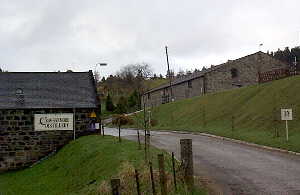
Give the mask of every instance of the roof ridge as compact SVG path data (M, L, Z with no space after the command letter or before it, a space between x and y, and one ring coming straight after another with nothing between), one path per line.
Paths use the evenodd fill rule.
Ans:
M80 72L0 72L0 74L7 74L11 73L18 74L23 74L21 73L26 74L30 74L28 73L35 74L40 74L44 73L42 74L48 73L55 74L55 73L59 74L66 73L70 74L71 73L88 73L91 71L84 71Z

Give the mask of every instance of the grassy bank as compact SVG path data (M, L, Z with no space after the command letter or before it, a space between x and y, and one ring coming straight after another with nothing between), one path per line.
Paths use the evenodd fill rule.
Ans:
M27 169L19 171L6 173L0 175L0 195L17 195L63 194L104 194L105 188L110 195L109 184L110 178L118 176L123 173L128 173L135 168L141 170L145 170L144 159L144 150L137 150L137 143L129 141L123 140L122 143L118 143L117 139L109 136L102 137L100 136L85 136L67 145L55 155L39 164ZM156 157L158 153L163 153L159 150L151 147L151 152L153 159L154 167L157 168L157 162ZM170 156L165 153L167 158L166 168L169 172L171 169L171 163ZM128 183L135 184L134 176L124 178ZM150 189L150 181L141 184L142 189Z
M201 97L196 97L163 105L152 109L152 117L157 121L157 125L152 129L173 130L181 130L195 132L204 132L213 134L247 141L256 143L300 152L300 91L300 77L298 76L259 85L206 95ZM289 143L285 139L285 122L280 120L280 108L293 108L294 120L289 122ZM137 120L141 121L142 116L140 115ZM141 122L137 122L136 125Z

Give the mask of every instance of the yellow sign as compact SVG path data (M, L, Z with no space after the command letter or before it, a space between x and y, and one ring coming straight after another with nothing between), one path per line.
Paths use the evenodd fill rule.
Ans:
M96 118L96 114L97 113L94 112L90 113L90 118Z

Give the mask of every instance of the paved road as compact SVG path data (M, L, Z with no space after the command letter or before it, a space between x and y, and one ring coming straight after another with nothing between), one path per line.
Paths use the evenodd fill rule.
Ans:
M195 174L214 182L216 188L223 192L222 194L246 195L251 194L255 195L259 194L282 195L300 195L300 157L283 153L270 151L227 141L200 135L183 134L168 132L151 132L151 144L159 148L164 149L170 152L174 152L177 158L180 158L180 151L179 140L183 138L189 138L193 140L193 149ZM136 140L136 130L122 130L122 136L131 140ZM118 130L111 128L105 128L105 133L116 136Z

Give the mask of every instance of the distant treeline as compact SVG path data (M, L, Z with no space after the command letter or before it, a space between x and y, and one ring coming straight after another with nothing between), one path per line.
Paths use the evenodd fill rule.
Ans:
M295 47L291 49L288 48L290 47L287 47L283 50L278 49L277 51L273 52L274 51L270 52L268 51L267 53L275 58L284 62L288 64L292 67L295 66L295 61L296 63L297 69L300 70L300 62L299 64L300 58L300 47Z

